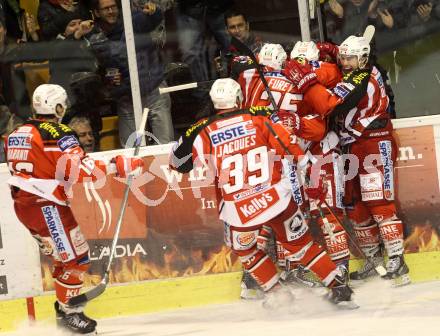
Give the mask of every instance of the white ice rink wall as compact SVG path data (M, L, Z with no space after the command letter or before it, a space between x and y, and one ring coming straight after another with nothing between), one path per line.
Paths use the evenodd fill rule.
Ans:
M240 267L238 262L222 244L222 225L218 220L213 186L204 184L204 171L199 171L184 175L169 172L166 162L170 146L143 147L142 154L145 158L148 169L131 193L115 262L112 270L111 285L103 296L91 303L88 309L98 318L225 302L237 300L239 296ZM411 276L414 281L426 281L440 278L440 243L438 238L440 231L440 168L438 163L440 158L440 117L434 116L393 120L399 141L398 163L394 168L398 178L399 211L406 226L405 250L411 270ZM5 164L0 166L0 331L13 329L16 324L33 316L38 320L52 318L53 295L48 260L40 255L33 239L17 220L6 182L10 175ZM90 286L97 283L108 254L124 185L114 177L110 177L101 188L88 185L75 187L72 207L77 218L90 243L92 266L86 285ZM130 152L130 150L95 153L96 157L112 157L117 152Z

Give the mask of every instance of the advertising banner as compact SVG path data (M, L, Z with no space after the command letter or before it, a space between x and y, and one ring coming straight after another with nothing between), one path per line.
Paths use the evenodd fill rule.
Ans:
M217 202L213 185L205 183L205 171L193 171L188 174L183 174L170 170L167 163L168 153L145 157L147 171L142 178L136 179L130 195L121 230L109 283L121 283L154 279L228 272L240 269L240 263L223 244L223 225L218 218ZM94 188L92 184L75 185L71 206L82 230L89 242L91 253L92 266L86 280L86 285L98 283L109 256L125 185L122 180L109 175L101 188ZM50 260L42 255L42 267L44 290L53 290L53 280L51 276ZM201 186L193 189L194 184Z
M202 169L183 174L170 170L167 162L169 146L147 148L142 151L147 169L142 177L134 181L129 197L110 277L112 283L125 283L145 280L229 272L240 269L240 263L223 244L223 225L218 219L218 206L214 187L206 177L206 172ZM394 169L397 176L397 203L399 214L405 225L405 253L440 251L440 216L438 211L440 203L438 162L440 138L440 129L436 119L414 128L415 121L403 123L400 128L397 120L396 133L399 147L398 160ZM53 289L50 260L43 256L38 256L37 248L28 232L22 228L15 216L6 181L9 175L3 164L0 176L1 185L0 248L0 298L22 297ZM109 175L103 185L82 184L75 185L72 201L73 211L89 243L92 263L90 276L86 276L86 285L92 285L99 282L109 256L125 185L124 181ZM114 156L115 152L95 153L95 157Z

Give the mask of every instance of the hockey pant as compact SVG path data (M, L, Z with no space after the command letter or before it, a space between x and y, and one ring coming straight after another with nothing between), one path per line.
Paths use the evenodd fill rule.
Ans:
M385 138L360 139L351 145L350 153L356 155L359 161L359 173L347 183L348 189L353 192L348 199L350 204L347 208L347 214L352 222L356 236L362 249L367 256L372 256L378 253L380 249L380 241L382 241L389 256L402 255L404 250L403 243L403 223L397 216L395 201L395 189L396 181L394 170L397 154L397 148L394 138L390 136Z
M338 272L335 265L323 247L313 240L313 239L302 211L298 209L295 203L291 202L287 209L281 214L270 221L270 225L275 233L276 238L284 247L286 255L286 261L297 262L305 267L305 269L310 270L316 274L325 286L332 287L334 283L334 279Z
M20 191L18 196L15 200L14 206L17 217L31 233L38 243L41 253L52 258L53 262L52 276L54 279L54 284L57 300L65 305L70 298L79 294L83 284L84 273L87 271L90 265L89 252L89 247L76 221L70 208L45 200L33 195Z

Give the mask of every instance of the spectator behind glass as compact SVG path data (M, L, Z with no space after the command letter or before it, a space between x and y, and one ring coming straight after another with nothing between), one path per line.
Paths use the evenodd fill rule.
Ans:
M6 27L0 16L0 105L5 105L17 116L23 121L30 115L29 107L25 104L29 102L25 85L24 73L21 67L16 67L10 60L11 56L16 51L18 47L14 40L15 39L8 38Z
M91 46L97 57L108 85L111 97L116 101L119 127L119 134L121 145L125 146L127 139L136 129L130 82L127 52L126 48L124 28L120 10L115 0L92 0L92 7L96 18L94 30L89 38ZM164 77L164 68L159 58L158 51L149 34L161 21L163 12L154 4L148 1L140 8L136 8L132 14L133 25L135 36L136 54L142 102L142 106L150 108L148 120L153 134L159 143L164 144L174 140L174 132L170 113L171 102L169 94L159 94L159 87L167 87Z
M62 39L67 38L72 38L79 39L91 30L91 17L88 9L82 0L75 2L72 0L42 0L38 10L38 20L40 27L41 36L43 40L52 40L58 38Z
M83 148L86 153L90 153L95 151L95 140L90 122L90 120L86 117L82 117L78 116L71 119L68 126L75 131L77 135L82 148Z
M38 10L38 18L40 26L41 41L51 41L51 44L46 45L45 50L50 50L50 54L46 56L49 61L50 83L59 85L66 89L71 103L75 104L75 98L70 88L69 84L71 76L78 72L95 72L96 68L94 56L89 50L83 37L93 29L93 23L91 15L83 0L78 1L68 0L45 0L40 3Z
M194 80L199 82L209 80L209 72L208 67L210 63L206 57L207 52L205 40L207 30L212 34L223 52L226 53L230 42L230 38L225 29L224 14L233 4L233 0L182 0L178 2L176 14L177 34L183 62L189 65Z
M326 10L332 14L335 18L337 23L336 26L336 35L332 37L336 43L340 43L348 36L362 34L367 26L376 14L375 11L378 1L379 0L368 1L370 0L329 0L326 6Z
M410 16L409 27L411 27L409 34L412 37L418 38L424 35L433 31L437 31L439 27L440 11L439 0L409 0Z
M34 41L38 41L39 37L37 31L37 23L35 17L31 14L24 11L20 6L20 1L16 0L0 0L0 20L2 20L4 24L7 28L9 37L15 41L20 42Z
M225 13L224 18L227 32L231 36L235 37L249 47L254 53L258 53L263 44L262 39L259 37L254 35L250 30L250 25L246 15L242 12L234 8L232 8ZM230 45L226 54L221 53L221 55L215 59L217 72L222 77L229 77L232 58L238 55L237 50L232 45Z

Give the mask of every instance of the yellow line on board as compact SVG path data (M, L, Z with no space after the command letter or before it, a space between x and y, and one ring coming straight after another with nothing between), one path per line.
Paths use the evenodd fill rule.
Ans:
M86 313L94 318L105 318L117 316L132 315L174 309L232 302L239 299L241 272L228 273L149 281L109 287L102 296L90 302L86 309ZM410 276L413 282L440 280L440 251L404 255L410 270ZM19 300L0 301L0 331L9 331L15 329L18 324L26 323L27 317L26 299L17 299ZM46 320L54 324L54 316L53 303L55 299L54 295L47 295L34 298L35 303L36 321L42 321ZM361 263L357 260L352 260L350 264L351 271L357 269Z

